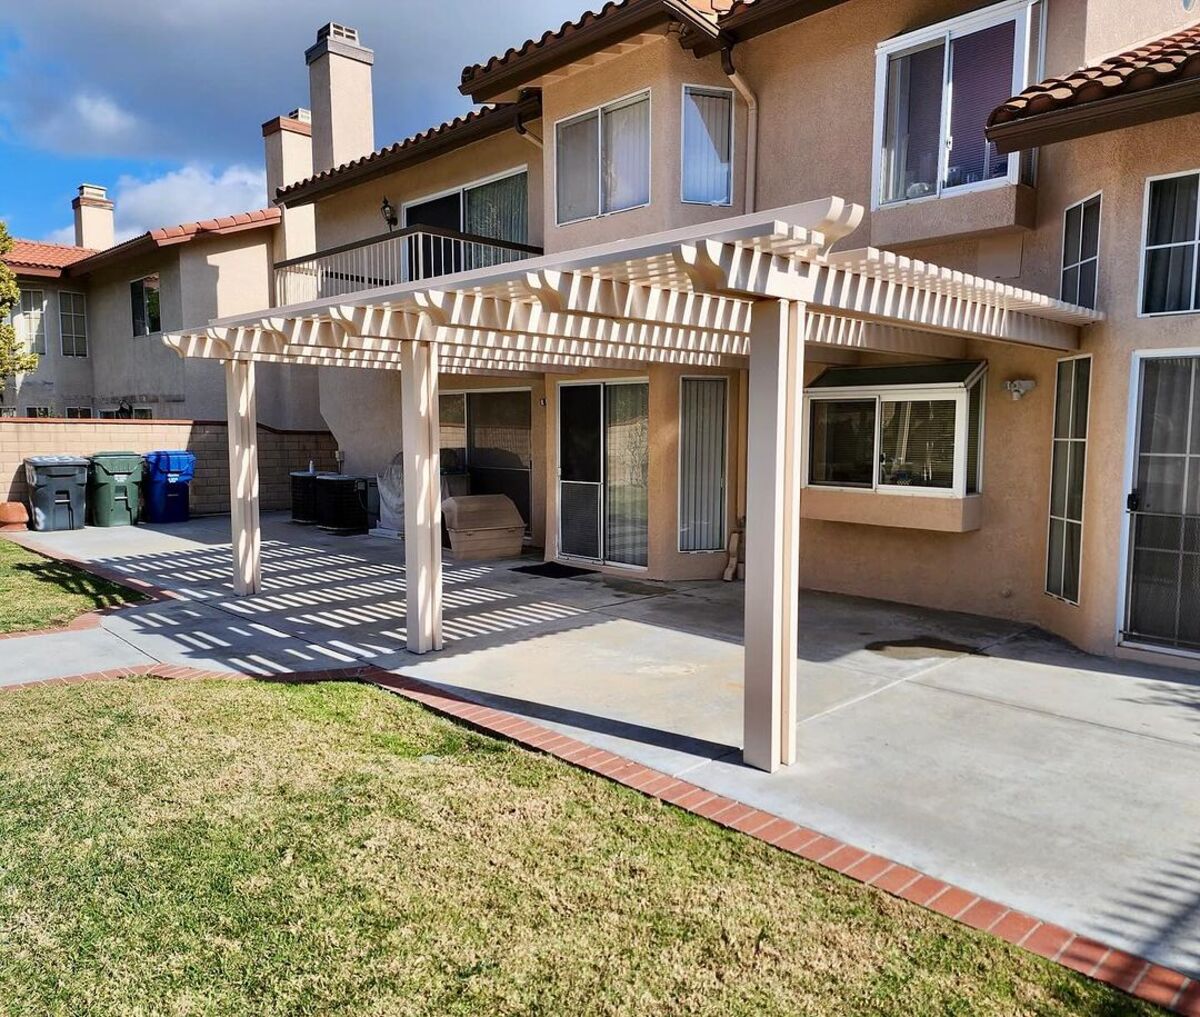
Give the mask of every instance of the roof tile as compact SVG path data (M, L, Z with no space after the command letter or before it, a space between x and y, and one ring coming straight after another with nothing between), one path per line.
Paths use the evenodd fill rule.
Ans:
M1108 58L1093 66L1084 67L1062 77L1047 79L1024 90L995 109L989 119L989 127L1024 119L1059 110L1105 100L1121 95L1163 87L1178 81L1200 77L1200 22L1174 34L1155 40Z
M4 262L13 268L63 269L95 253L93 250L75 246L43 242L19 238L14 238L12 248L3 258Z

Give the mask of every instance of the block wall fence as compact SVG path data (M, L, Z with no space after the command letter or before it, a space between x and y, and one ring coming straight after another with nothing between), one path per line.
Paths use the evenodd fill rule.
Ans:
M24 459L37 455L63 455L86 456L105 451L145 452L184 449L196 453L197 467L190 494L192 514L223 514L229 512L228 432L225 421L177 420L76 420L28 418L4 418L0 420L0 501L26 501ZM257 430L261 505L265 511L290 507L290 471L306 469L312 459L319 470L335 470L336 441L329 431L284 431L260 424Z

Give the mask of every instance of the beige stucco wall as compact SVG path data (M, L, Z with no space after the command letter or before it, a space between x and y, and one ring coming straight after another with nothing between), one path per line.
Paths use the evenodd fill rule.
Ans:
M338 192L316 203L316 241L318 250L338 246L387 232L379 209L385 196L400 213L403 205L512 170L527 168L529 173L529 243L538 247L542 237L542 186L541 151L530 141L509 130L426 162ZM542 124L535 121L527 126L533 134L541 136Z
M698 60L682 50L674 39L662 36L630 52L547 85L543 90L543 112L546 134L545 157L545 195L546 251L557 252L737 215L743 210L746 106L740 99L735 99L733 204L726 207L686 204L681 200L680 181L682 86L686 84L731 88L729 79L722 73L718 56ZM554 144L555 123L624 96L650 90L652 144L650 202L647 206L556 227Z
M30 407L49 407L54 414L63 415L68 407L91 407L93 403L93 362L91 357L68 357L62 355L59 291L63 289L74 292L79 290L73 284L64 285L58 280L23 276L17 281L23 291L34 291L43 293L45 344L45 354L40 356L37 370L8 380L3 399L5 407L15 407L20 414Z

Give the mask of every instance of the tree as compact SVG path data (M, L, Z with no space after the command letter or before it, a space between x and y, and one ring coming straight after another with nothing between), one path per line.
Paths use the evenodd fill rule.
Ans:
M14 307L19 307L20 292L15 275L9 266L0 260L0 403L10 378L35 370L38 365L38 356L24 348L24 344L18 340L15 329L11 322L11 312ZM5 223L0 220L0 259L12 249L12 241Z

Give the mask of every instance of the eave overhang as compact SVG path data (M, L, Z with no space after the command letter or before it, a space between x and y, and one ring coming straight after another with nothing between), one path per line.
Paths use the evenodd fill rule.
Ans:
M1200 78L1192 78L1141 92L1129 93L997 124L986 129L986 135L1002 155L1054 143L1101 134L1142 124L1200 112Z

